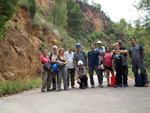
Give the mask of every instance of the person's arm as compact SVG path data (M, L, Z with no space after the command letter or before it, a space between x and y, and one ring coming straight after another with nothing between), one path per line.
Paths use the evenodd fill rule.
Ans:
M142 51L142 54L144 60L145 55L145 51Z
M103 49L101 53L100 52L101 56L104 56L105 52L105 47L103 47Z
M101 62L101 56L99 54L98 59L99 57L99 63L98 68L100 71L101 66L100 68Z
M76 60L74 60L75 71L77 68Z
M120 50L120 54L127 54L129 52L126 50Z
M88 64L88 57L87 55L86 61L86 65L87 69L89 69Z
M64 64L67 64L67 59L64 55L65 60Z
M59 56L55 56L55 58L53 60L54 63L63 63L59 61L57 61L58 57Z
M40 57L40 60L41 72L43 72L43 68L42 59Z

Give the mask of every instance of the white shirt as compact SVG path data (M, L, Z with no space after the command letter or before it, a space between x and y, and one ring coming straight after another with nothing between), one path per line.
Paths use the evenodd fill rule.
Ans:
M74 64L73 59L74 52L69 53L67 50L64 54L67 60L67 65L65 66L69 69L73 69L74 68Z

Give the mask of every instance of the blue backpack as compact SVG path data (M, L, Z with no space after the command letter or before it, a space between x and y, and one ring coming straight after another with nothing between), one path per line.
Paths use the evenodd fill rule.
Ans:
M135 86L139 87L143 87L145 84L144 79L144 75L143 77L142 73L138 74L135 78Z

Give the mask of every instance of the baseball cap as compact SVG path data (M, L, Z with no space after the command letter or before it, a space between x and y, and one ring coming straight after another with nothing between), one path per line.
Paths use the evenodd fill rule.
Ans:
M98 40L97 44L101 43L100 44L103 42L99 41Z
M78 43L77 42L76 47L81 47L80 43Z
M81 60L79 60L78 63L78 65L83 65L83 61Z
M122 40L118 40L118 43L123 43Z

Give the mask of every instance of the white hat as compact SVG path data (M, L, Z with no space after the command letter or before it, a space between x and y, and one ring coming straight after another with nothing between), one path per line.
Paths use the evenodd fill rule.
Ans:
M101 41L98 41L97 44L102 43Z
M81 60L79 60L78 63L78 65L83 65L83 61Z
M52 48L56 48L57 49L58 48L55 44Z

